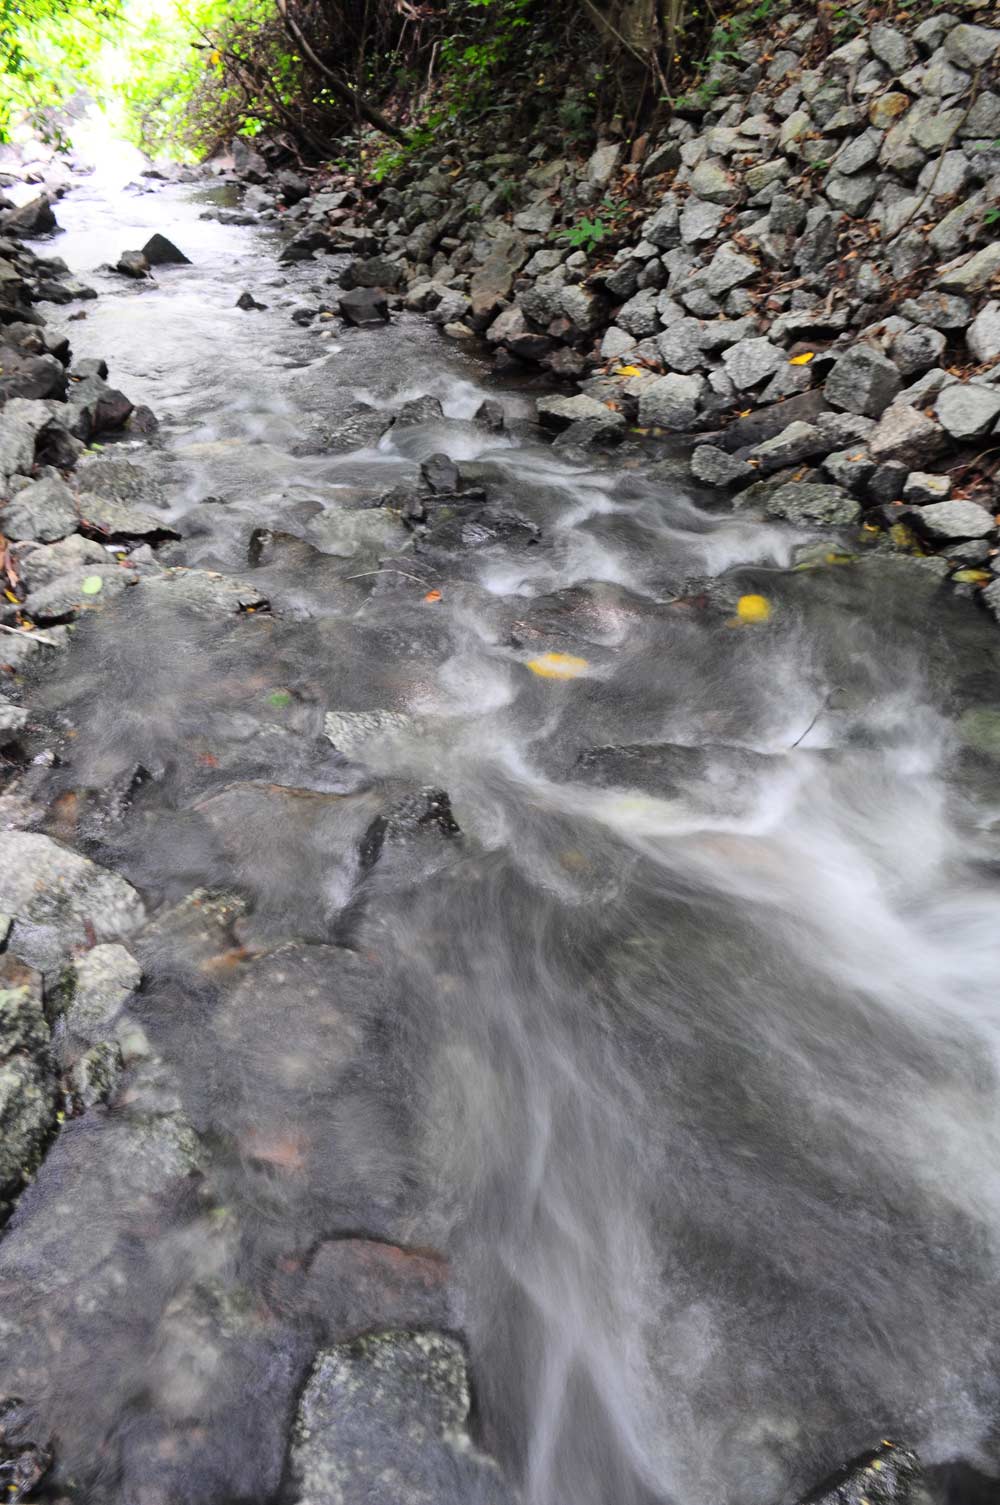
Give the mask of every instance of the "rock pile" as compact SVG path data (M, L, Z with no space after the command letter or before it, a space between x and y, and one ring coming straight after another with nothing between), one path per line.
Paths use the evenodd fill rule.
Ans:
M679 102L661 138L636 143L626 163L620 142L602 142L586 161L559 155L544 141L528 150L453 154L445 147L383 183L370 204L349 181L297 200L284 216L300 226L283 255L292 261L331 251L353 253L342 283L367 311L368 291L427 315L455 339L483 338L501 368L537 367L581 384L578 396L543 400L539 420L569 444L603 443L634 431L701 437L692 450L692 476L703 485L739 490L738 502L798 522L844 525L862 520L912 552L947 551L967 586L989 586L995 538L996 483L978 459L1000 430L1000 29L981 24L972 3L919 20L909 11L895 24L870 25L860 7L837 12L837 34L826 19L792 9L771 16L762 31L734 37L693 95ZM596 227L585 251L580 230L585 214Z

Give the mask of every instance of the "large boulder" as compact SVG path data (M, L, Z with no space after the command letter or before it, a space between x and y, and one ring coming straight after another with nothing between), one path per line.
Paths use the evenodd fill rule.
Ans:
M347 292L338 299L338 310L347 323L357 327L375 325L387 323L389 319L388 297L381 288L363 288L359 287Z
M155 266L175 264L191 264L189 258L182 252L168 239L158 233L152 236L142 248L141 254L145 259L149 266Z
M56 477L47 477L30 483L19 491L0 511L0 530L9 539L48 542L64 538L78 528L79 516L74 495L63 481Z
M52 234L59 229L49 198L45 194L41 194L26 204L7 212L0 220L0 226L4 234L26 239L33 239Z

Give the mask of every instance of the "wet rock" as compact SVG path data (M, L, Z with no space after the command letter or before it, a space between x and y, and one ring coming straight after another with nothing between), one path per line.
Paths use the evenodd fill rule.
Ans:
M66 391L66 372L60 361L51 354L30 354L5 346L0 346L0 401L16 398L29 399L64 398Z
M169 239L158 233L152 236L142 248L141 253L149 267L178 264L191 265L190 260Z
M31 1496L52 1465L52 1453L50 1448L42 1446L31 1440L33 1425L28 1409L16 1398L0 1398L0 1494L9 1505L15 1505Z
M103 1042L90 1047L74 1064L69 1073L67 1083L69 1092L76 1107L85 1110L109 1102L117 1090L123 1075L124 1065L120 1048L116 1043Z
M49 1032L40 1001L26 988L0 989L0 1219L9 1210L9 1206L39 1163L53 1127L57 1103L55 1079L48 1050Z
M290 1454L290 1501L303 1505L342 1505L347 1500L364 1499L367 1505L419 1505L432 1500L438 1505L507 1505L513 1498L494 1462L475 1448L468 1430L471 1401L465 1358L458 1340L434 1332L416 1333L389 1331L320 1352L301 1398Z
M995 532L997 526L991 514L977 504L969 501L951 500L923 506L913 515L914 526L926 537L935 542L942 542L983 538Z
M486 399L477 410L474 416L474 421L492 432L503 432L506 427L506 414L502 403L494 399Z
M236 307L244 311L266 311L268 306L257 301L249 291L244 291L237 300Z
M351 325L360 327L387 323L390 317L387 294L379 288L368 288L358 287L338 298L338 308L342 317Z
M976 384L956 382L943 390L936 400L936 412L939 421L950 436L958 441L977 438L989 433L1000 416L1000 391Z
M384 256L375 256L368 258L362 258L352 261L342 275L340 281L342 286L347 289L377 289L394 290L401 286L405 279L405 269L401 262L394 261Z
M107 499L88 492L81 492L78 501L81 528L113 541L139 539L154 541L179 538L181 535L161 518L122 502Z
M615 412L593 398L579 394L572 397L548 397L539 400L536 405L538 418L543 427L558 432L567 428L572 424L583 421L600 426L609 436L624 428L625 420L620 413Z
M801 483L791 482L780 486L768 495L765 504L765 512L770 517L786 520L800 525L817 524L829 526L845 526L856 522L860 516L861 508L859 502L840 486L817 483Z
M922 323L946 332L963 329L969 324L972 314L972 306L968 299L958 295L932 290L911 299L906 299L900 304L898 312L902 316L918 324Z
M51 544L24 545L16 551L17 568L23 583L29 593L42 589L68 574L87 573L90 566L107 564L107 553L101 545L78 534L73 534Z
M311 1262L303 1291L303 1307L322 1324L326 1340L339 1343L382 1328L454 1329L460 1325L456 1296L450 1286L448 1260L430 1251L410 1250L371 1239L347 1238L322 1243Z
M142 252L138 250L127 250L121 254L117 263L113 266L112 270L120 275L136 280L147 279L150 275L150 266Z
M0 220L0 226L4 234L26 239L33 239L54 233L59 228L48 195L42 194L22 206L7 212Z
M267 597L254 586L236 577L222 575L214 571L175 567L154 576L147 576L142 579L141 588L143 592L206 614L226 614L265 611L270 606Z
M15 540L34 540L49 542L63 538L74 531L79 523L79 515L73 494L65 483L57 478L47 478L29 483L0 510L0 529L6 537Z
M925 1505L929 1497L924 1472L916 1453L889 1442L883 1442L878 1448L852 1462L813 1491L802 1505Z
M865 452L854 449L833 452L825 457L822 468L835 482L851 491L861 490L875 471L875 464Z
M69 1035L88 1044L96 1044L112 1035L115 1024L125 1005L142 981L142 968L125 947L115 942L95 946L73 962L60 977L56 997L57 1007L64 1012L66 1029Z
M865 416L877 418L892 404L902 387L900 372L894 363L872 345L858 344L848 351L835 365L824 386L825 397L832 406Z
M10 947L32 965L51 965L54 958L61 960L72 948L107 941L136 928L146 916L138 893L123 879L50 838L34 832L0 831L0 910L15 919Z
M457 493L461 488L461 477L458 465L445 453L433 455L421 463L420 470L422 481L433 493Z

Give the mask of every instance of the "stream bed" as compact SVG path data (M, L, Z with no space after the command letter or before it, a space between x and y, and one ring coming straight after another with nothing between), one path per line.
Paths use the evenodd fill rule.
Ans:
M51 1496L101 1505L503 1500L516 1490L529 1505L783 1505L883 1436L917 1447L948 1501L960 1476L985 1491L1000 1468L1000 1080L1000 633L920 563L776 525L685 490L668 458L566 454L536 440L530 400L412 314L364 331L290 314L336 300L336 261L279 266L276 231L200 219L226 191L199 183L135 195L93 178L60 203L58 253L101 293L67 328L76 357L105 356L113 383L160 417L156 438L110 445L86 464L86 489L154 510L179 537L155 548L159 563L210 573L143 580L88 613L27 702L63 732L38 828L120 874L141 893L149 920L123 939L143 974L118 1033L128 1069L112 1102L66 1120L0 1240L0 1394L21 1396L56 1453ZM295 1466L295 1413L320 1351L379 1330L459 1334L470 1356L475 1446L502 1467L386 1484L398 1440L375 1414L349 1448L370 1454L371 1492L303 1484ZM94 270L159 230L193 262L135 284ZM476 417L487 398L506 410L503 430ZM739 614L746 596L766 598L766 621ZM236 308L245 289L267 308Z

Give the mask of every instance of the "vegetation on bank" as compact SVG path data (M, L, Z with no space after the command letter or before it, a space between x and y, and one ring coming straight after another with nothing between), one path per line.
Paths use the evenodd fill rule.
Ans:
M492 111L514 109L527 131L547 112L567 137L585 144L613 117L634 134L668 106L676 78L710 12L695 0L571 0L562 7L545 0L0 0L0 44L5 76L0 92L0 135L23 115L58 135L61 107L81 88L115 111L121 129L152 155L208 156L235 135L266 135L299 161L329 161L338 140L377 136L369 165L380 174L438 133L489 120Z

